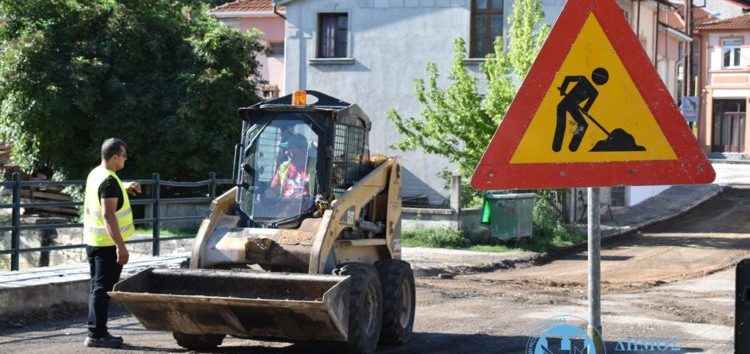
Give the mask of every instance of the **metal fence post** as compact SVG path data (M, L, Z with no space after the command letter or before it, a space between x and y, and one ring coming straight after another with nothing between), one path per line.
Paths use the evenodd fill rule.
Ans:
M209 193L210 201L214 201L216 194L216 189L217 185L216 176L215 172L210 172L209 174L210 184L209 189Z
M154 181L152 194L154 199L153 206L153 214L152 233L153 237L152 256L158 256L160 252L160 177L159 173L154 173L153 176Z
M451 226L456 230L460 230L461 226L461 176L457 171L452 174L451 178L450 189L450 205L453 214L454 220L451 221Z
M11 232L11 249L13 252L11 255L11 271L19 271L19 258L20 254L19 250L20 246L20 202L21 198L20 181L20 174L16 172L12 174L12 202L13 206L12 211L12 219L11 223L13 228Z

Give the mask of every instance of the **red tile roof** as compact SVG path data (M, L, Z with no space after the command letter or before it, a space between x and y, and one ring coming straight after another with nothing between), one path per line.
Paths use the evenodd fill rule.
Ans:
M240 12L269 12L273 11L273 4L272 0L239 0L231 2L216 7L210 10L211 13ZM285 7L278 7L277 10L283 10Z
M741 16L705 22L699 25L696 25L695 29L701 31L708 30L750 30L750 14L746 14Z
M672 8L668 8L659 12L659 23L678 30L684 31L684 21L680 13L678 12L679 10ZM684 8L682 11L684 12Z
M704 23L717 20L718 19L712 16L705 10L703 8L693 7L692 12L694 33L697 33L699 27ZM685 6L682 4L675 4L677 8L675 12L679 15L681 24L678 29L684 31L684 20Z

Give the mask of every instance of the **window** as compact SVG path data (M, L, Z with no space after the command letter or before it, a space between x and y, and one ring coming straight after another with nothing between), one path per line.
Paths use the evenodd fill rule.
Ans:
M723 67L740 67L740 57L742 41L740 38L724 39L722 43L723 57Z
M228 18L224 19L220 19L221 23L229 27L234 28L239 30L241 27L241 23L240 19L236 18Z
M277 42L273 43L270 43L269 47L270 55L271 56L277 57L278 56L283 57L284 55L284 42Z
M483 58L494 51L494 42L495 38L503 35L503 0L472 0L471 23L471 37L470 56L474 58Z
M318 31L318 58L343 58L347 57L348 18L347 13L320 13L318 19L319 26Z
M265 99L269 99L278 98L279 96L279 91L280 91L277 85L268 84L264 84L261 89L262 97Z

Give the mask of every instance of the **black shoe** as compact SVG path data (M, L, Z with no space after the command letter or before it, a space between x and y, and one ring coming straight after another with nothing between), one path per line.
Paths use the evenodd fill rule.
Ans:
M113 336L109 333L106 333L102 338L119 341L122 342L120 343L125 342L124 341L123 337L119 336Z
M86 337L84 344L87 347L91 347L114 348L118 348L122 347L123 342L122 338L118 339L118 337L109 336L109 337L104 336L102 337Z

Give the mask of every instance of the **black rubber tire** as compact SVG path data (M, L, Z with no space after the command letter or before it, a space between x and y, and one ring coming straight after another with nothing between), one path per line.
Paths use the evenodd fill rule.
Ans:
M341 351L350 354L373 354L377 348L380 335L382 316L382 290L378 274L374 266L358 263L347 263L339 266L333 271L333 275L350 275L349 327L348 332L348 341L343 344Z
M403 345L411 338L415 315L415 282L413 272L409 263L399 260L390 259L377 262L376 264L383 290L383 315L380 339L380 344L389 345Z
M226 335L221 335L209 334L205 335L181 333L182 332L173 332L173 336L177 343L177 344L186 349L199 351L204 350L212 350L217 348L222 342L225 336Z

